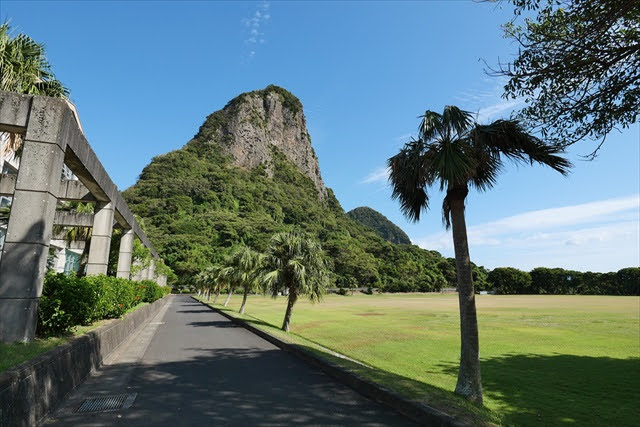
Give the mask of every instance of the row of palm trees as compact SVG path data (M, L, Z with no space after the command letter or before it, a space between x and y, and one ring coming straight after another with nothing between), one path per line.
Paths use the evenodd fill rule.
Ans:
M244 314L249 294L255 292L270 293L274 298L279 295L287 295L287 306L282 326L282 331L289 332L293 308L300 296L308 296L312 302L318 302L326 291L330 272L325 255L319 243L307 235L297 231L276 233L271 239L265 253L261 253L242 243L238 244L223 264L211 265L196 276L198 294L208 299L213 295L216 304L222 290L226 289L228 293L223 305L227 306L233 293L238 289L242 289L243 297L239 313Z

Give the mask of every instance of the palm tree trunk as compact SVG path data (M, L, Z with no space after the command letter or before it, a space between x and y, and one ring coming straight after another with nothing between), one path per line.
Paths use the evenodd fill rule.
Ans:
M247 302L248 291L248 287L245 287L244 292L242 303L239 312L240 314L244 314L245 310L246 300Z
M290 324L292 313L293 307L295 303L297 300L297 294L293 292L290 290L288 298L288 302L286 311L282 327L282 331L289 332L290 328Z
M233 288L231 286L229 289L229 292L225 301L223 305L226 307L228 304L230 300L231 296L233 292Z
M461 354L458 378L455 393L481 405L483 400L482 395L481 376L479 358L479 348L478 327L475 300L475 296L469 252L465 216L465 209L464 202L467 192L466 186L465 189L449 190L447 194L451 211L451 219L457 271L458 289L460 313L461 343Z
M218 286L216 289L216 291L213 303L215 304L217 301L219 297L221 290L222 289Z

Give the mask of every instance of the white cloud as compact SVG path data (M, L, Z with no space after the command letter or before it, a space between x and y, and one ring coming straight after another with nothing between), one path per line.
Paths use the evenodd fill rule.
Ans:
M532 211L469 227L468 232L469 244L474 258L477 262L493 267L503 265L510 265L521 268L530 268L534 266L558 266L583 270L595 269L596 264L601 271L614 270L623 266L638 265L640 248L640 195L610 199L570 206ZM445 231L415 239L415 243L424 248L440 250L453 256L453 245L450 233Z
M493 119L498 119L504 117L506 112L510 112L518 107L523 104L523 100L504 100L504 101L479 109L477 115L477 121L480 123L485 123Z
M255 45L260 44L265 44L266 42L265 34L262 27L270 20L271 16L269 11L270 7L270 3L265 1L259 3L253 14L249 17L243 18L241 22L247 31L247 37L244 42L248 49L247 57L251 58L256 55Z
M387 182L389 174L389 167L379 167L367 175L361 182L362 184L385 183Z
M514 99L506 100L502 98L504 83L505 85L507 79L499 78L492 81L493 85L490 89L476 90L478 89L469 89L462 92L455 98L462 102L461 108L473 112L477 113L477 121L482 123L508 116L510 112L522 105L525 101L522 99Z

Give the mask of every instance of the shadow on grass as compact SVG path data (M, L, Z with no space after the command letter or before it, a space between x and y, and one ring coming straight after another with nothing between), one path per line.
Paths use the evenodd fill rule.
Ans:
M323 359L350 371L360 376L383 386L410 399L414 400L442 411L455 418L476 426L488 425L492 423L500 423L500 418L494 413L485 408L479 407L455 395L451 392L416 380L362 364L355 361L343 358L333 354L332 350L298 335L293 333L286 333L276 326L254 318L246 317L241 319L248 323ZM229 310L233 316L237 316L236 312Z
M622 359L555 354L551 355L513 354L481 361L484 395L499 404L504 423L511 425L618 425L638 425L640 418L640 358ZM444 366L444 371L456 376L458 366Z
M408 398L433 407L454 417L475 426L486 425L492 423L500 423L499 416L485 408L479 407L455 395L449 391L409 378L376 368L363 365L355 361L342 358L332 353L332 350L296 334L283 332L277 325L268 323L248 315L240 316L238 312L230 308L215 304L215 308L269 333L302 349L371 381L372 381ZM193 325L197 326L210 326L208 325Z

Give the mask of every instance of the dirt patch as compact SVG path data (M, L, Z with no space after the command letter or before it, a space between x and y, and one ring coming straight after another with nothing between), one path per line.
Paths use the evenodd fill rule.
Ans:
M370 313L356 313L356 315L365 317L370 316L383 316L386 314L384 313L368 312Z

